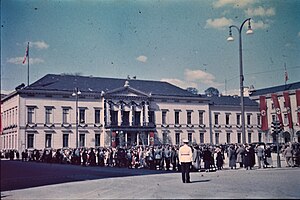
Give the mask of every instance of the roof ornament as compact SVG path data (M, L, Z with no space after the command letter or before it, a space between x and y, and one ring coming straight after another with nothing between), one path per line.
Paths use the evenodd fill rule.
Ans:
M125 87L129 87L129 82L130 81L126 80L124 86Z

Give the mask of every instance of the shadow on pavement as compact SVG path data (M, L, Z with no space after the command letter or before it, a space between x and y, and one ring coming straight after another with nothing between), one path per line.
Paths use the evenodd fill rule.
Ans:
M17 161L1 160L1 192L4 191L22 189L41 186L55 184L71 182L88 180L92 180L118 177L135 176L156 174L175 173L179 172L167 171L156 170L142 169L133 169L113 167L105 167L93 166L95 167L87 166L88 167L65 164L52 164L48 163L26 162Z

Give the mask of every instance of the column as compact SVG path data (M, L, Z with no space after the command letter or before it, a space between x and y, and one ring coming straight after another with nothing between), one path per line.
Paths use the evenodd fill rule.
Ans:
M129 117L129 125L132 126L133 124L133 112L134 114L133 109L133 105L130 106Z
M137 132L136 144L139 145L139 132Z
M144 123L143 125L144 114L144 105L142 105L140 117L140 122L143 127Z
M121 126L122 122L122 104L119 105L118 114L118 126Z
M148 127L149 121L149 102L146 102L145 107L145 122Z

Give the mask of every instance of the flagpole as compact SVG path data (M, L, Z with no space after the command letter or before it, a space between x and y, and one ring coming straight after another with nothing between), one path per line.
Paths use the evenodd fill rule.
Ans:
M28 46L27 47L28 51L27 56L28 59L27 64L28 64L27 69L27 86L29 86L29 43L28 41Z

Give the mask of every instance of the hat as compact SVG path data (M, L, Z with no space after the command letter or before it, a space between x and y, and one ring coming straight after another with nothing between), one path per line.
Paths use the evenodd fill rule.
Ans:
M183 143L189 143L189 140L187 139L183 139Z

